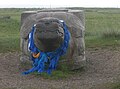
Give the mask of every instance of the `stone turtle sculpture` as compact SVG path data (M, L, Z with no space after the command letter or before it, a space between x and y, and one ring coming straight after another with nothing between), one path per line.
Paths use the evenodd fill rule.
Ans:
M23 12L21 16L21 27L20 31L21 41L21 49L22 53L20 59L21 61L25 62L25 61L30 59L30 53L28 50L28 36L32 29L31 29L34 24L36 24L36 30L34 33L34 40L36 47L45 52L49 51L53 51L60 46L60 45L63 41L64 37L64 32L61 26L62 25L58 23L59 20L63 20L66 24L71 35L69 43L69 48L68 46L67 53L61 58L60 62L61 64L63 63L67 64L70 69L76 69L80 68L84 66L86 62L85 53L84 32L85 30L84 13L84 12L80 10L55 10L52 9L48 10L34 11Z

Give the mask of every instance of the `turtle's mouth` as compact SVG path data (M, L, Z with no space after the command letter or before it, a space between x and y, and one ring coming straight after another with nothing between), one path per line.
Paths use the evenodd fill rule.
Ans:
M59 48L62 43L63 43L64 39L64 32L62 28L58 29L55 30L55 28L52 32L52 30L36 31L34 34L34 42L37 48L42 51L45 52L49 52L54 51L58 48Z

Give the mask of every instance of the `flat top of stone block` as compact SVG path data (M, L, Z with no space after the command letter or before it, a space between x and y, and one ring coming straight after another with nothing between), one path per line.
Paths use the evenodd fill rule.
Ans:
M21 13L37 13L37 11L24 11Z
M25 11L22 13L34 13L47 12L83 12L83 10L77 10L65 9L41 9L43 10L30 11Z
M71 10L71 9L67 12L83 12L83 10Z
M41 9L43 10L39 10L36 12L68 12L69 9Z

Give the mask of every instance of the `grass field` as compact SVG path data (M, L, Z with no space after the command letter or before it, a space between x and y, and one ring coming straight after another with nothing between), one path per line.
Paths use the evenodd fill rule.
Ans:
M85 11L85 15L86 19L85 24L86 22L86 29L85 38L86 48L97 47L116 47L120 45L120 9L96 9L92 8L90 9L84 9ZM25 10L30 10L28 9L0 9L0 53L3 52L7 52L12 51L10 52L16 51L20 51L20 32L19 34L20 26L20 18L21 12ZM113 85L114 85L112 89L120 89L120 87L118 83L116 88L114 83ZM6 16L10 16L10 19L2 18ZM60 73L58 73L58 77L61 76ZM56 71L58 72L60 71ZM62 77L64 77L63 75Z
M117 45L116 46L120 44L120 39L119 41L120 35L120 11L117 9L110 9L112 10L108 9L94 9L92 10L87 10L86 15L86 34L85 39L86 37L86 47L93 47L91 46L96 47L109 46L113 46Z
M20 36L19 37L20 22L20 13L22 13L16 10L2 9L0 9L0 52L14 51L19 50L19 38ZM7 19L1 17L5 17L6 16L10 16L10 19Z

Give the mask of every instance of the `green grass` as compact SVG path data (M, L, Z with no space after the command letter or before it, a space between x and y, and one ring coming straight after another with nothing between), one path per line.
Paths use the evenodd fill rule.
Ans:
M86 47L92 47L90 46L94 47L92 46L97 47L97 46L99 47L106 46L110 45L111 46L119 45L120 43L119 39L120 37L120 14L119 16L120 11L117 9L109 10L111 9L94 9L92 10L94 11L90 10L87 12L86 13L86 33L85 35ZM117 39L117 43L116 41ZM111 13L108 13L109 12Z
M34 72L32 73L31 74L37 77L41 77L45 79L59 80L57 79L61 80L59 79L64 79L69 78L74 75L80 75L82 71L83 73L84 69L85 68L81 68L77 70L75 70L73 71L68 69L68 65L67 67L65 64L61 64L63 65L58 66L56 70L52 71L52 73L51 74L43 73ZM29 65L25 65L22 64L22 65L25 69L26 67L27 66Z
M2 52L15 51L20 49L19 46L20 43L19 38L20 37L19 34L19 21L17 20L11 19L7 19L9 20L0 20L0 52Z
M34 75L37 77L41 77L45 79L49 79L56 80L60 79L58 80L69 78L74 75L80 75L83 70L83 69L78 70L74 71L67 70L65 71L57 69L58 70L52 71L53 72L49 75L46 73L42 73L40 74L36 72L32 73Z
M4 52L15 51L17 50L18 52L20 49L19 44L20 46L20 37L19 33L20 25L20 16L21 10L17 9L0 9L0 17L6 16L10 16L10 19L0 19L0 52Z
M64 79L70 77L72 75L68 72L64 72L60 70L55 70L57 71L53 71L51 75L49 75L46 73L42 73L40 74L36 72L34 73L33 74L39 77L41 76L42 77L46 79L54 79L52 80Z

